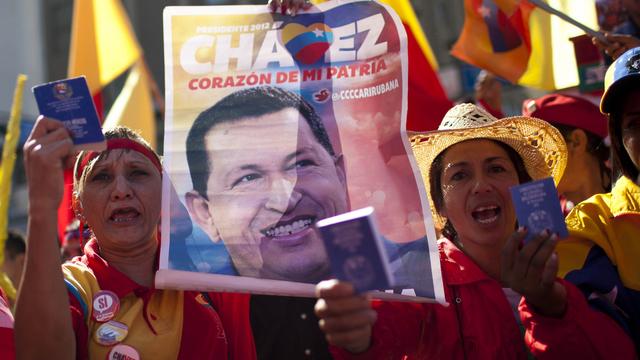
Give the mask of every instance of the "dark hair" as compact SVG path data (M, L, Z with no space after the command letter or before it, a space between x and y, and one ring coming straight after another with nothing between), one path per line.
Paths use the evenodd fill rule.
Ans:
M310 127L315 138L326 150L333 157L335 153L321 119L312 106L299 95L281 88L266 86L262 86L240 90L228 95L212 106L199 114L189 131L186 142L186 154L191 178L194 190L204 197L207 197L207 181L211 170L211 166L206 149L205 136L215 125L223 123L237 121L244 118L261 116L277 112L284 109L291 108L296 109L305 119ZM242 139L241 141L248 141L251 139Z
M568 125L553 123L552 125L559 130L565 140L568 141L572 132L578 129L583 130L587 137L587 152L596 158L599 166L601 182L604 189L608 191L611 189L612 181L612 173L606 163L609 159L611 152L604 142L604 139L590 132L580 128Z
M12 230L8 230L7 234L7 238L4 247L4 251L8 258L12 260L16 258L20 254L24 254L26 251L26 243L23 235L16 231Z
M612 166L615 171L619 171L626 177L635 182L638 180L639 171L629 156L622 142L622 112L616 113L612 112L609 116L608 125L611 143L611 152ZM618 109L621 108L617 106L614 108Z
M444 202L441 185L441 177L443 169L443 158L450 147L443 151L436 157L432 163L429 174L430 195L435 207L435 209L438 214L443 210ZM526 170L524 163L521 157L511 146L499 141L491 139L484 139L471 139L474 140L489 140L495 143L504 149L515 168L518 177L519 183L524 183L530 181L531 177ZM442 231L444 236L452 240L457 239L457 233L455 229L448 219L447 220Z

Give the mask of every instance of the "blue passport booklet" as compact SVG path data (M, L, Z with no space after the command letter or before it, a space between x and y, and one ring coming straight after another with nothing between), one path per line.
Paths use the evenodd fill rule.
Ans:
M351 282L358 293L370 290L382 290L392 288L394 283L383 241L377 230L373 216L373 206L357 210L318 221L316 226L319 230L324 242L331 265L333 274L338 280Z
M101 129L101 125L85 77L80 77L65 79L38 85L32 88L40 113L47 117L61 121L71 134L75 150L88 150L101 151L106 149L106 142Z
M560 239L568 236L565 220L561 208L558 194L553 179L550 177L540 180L534 181L516 186L510 188L512 200L514 205L519 225L528 227L528 233L525 242L530 240L541 232L547 229L552 233L556 233Z

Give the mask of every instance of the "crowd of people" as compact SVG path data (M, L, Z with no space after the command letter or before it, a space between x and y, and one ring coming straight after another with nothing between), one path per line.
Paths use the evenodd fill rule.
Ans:
M29 218L26 241L19 234L9 233L2 270L19 289L12 315L11 304L0 290L0 358L157 359L495 359L637 359L640 354L640 202L640 46L640 41L632 35L607 35L608 42L593 41L616 60L609 66L600 107L576 95L550 94L523 102L521 116L503 117L498 82L489 74L483 74L476 91L489 101L456 105L446 114L437 130L413 135L410 140L431 201L434 222L441 235L438 246L447 305L375 300L356 292L351 284L331 279L324 252L311 246L312 262L289 270L281 260L290 255L271 249L232 249L230 253L242 261L237 273L267 272L267 278L316 283L317 299L229 293L157 289L153 283L160 249L159 232L163 170L160 157L138 134L124 126L106 130L107 150L75 153L70 135L58 120L39 117L23 149L29 194ZM224 232L226 241L249 234L216 226L216 219L234 216L232 201L210 187L210 177L225 176L225 143L219 134L237 130L233 124L260 122L258 142L288 132L287 122L295 121L293 137L306 142L320 171L316 183L297 184L268 206L278 212L311 198L337 214L348 210L343 191L332 191L330 199L322 199L316 187L322 185L344 190L344 172L316 113L297 95L265 87L232 95L201 114L196 121L203 133L189 136L188 147L205 148L205 139L219 139L203 158L188 153L189 167L200 169L185 202L195 221L212 239ZM517 222L509 187L549 177L556 183L570 236L565 239L545 229L524 243L530 229ZM57 211L63 192L63 170L72 166L74 179L73 207L78 219L68 227L61 242L57 237ZM226 106L249 95L257 105L234 117L226 113ZM307 3L274 0L271 7L296 12ZM273 155L288 159L290 149L275 154L246 154L247 158ZM253 252L262 251L266 264L255 265ZM255 202L250 193L233 201ZM242 175L235 183L246 181L250 175ZM295 163L294 170L308 165Z

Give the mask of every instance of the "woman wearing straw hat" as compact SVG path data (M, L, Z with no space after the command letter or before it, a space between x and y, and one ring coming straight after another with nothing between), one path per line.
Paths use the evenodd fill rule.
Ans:
M521 314L528 316L526 343L535 345L559 335L567 346L545 349L534 354L543 356L587 358L619 355L607 347L616 341L607 332L616 326L607 318L600 318L589 312L584 296L575 287L556 278L558 263L554 251L557 240L556 234L540 233L525 245L520 246L527 229L519 228L516 232L516 219L508 187L534 179L552 176L557 184L566 165L566 147L559 132L543 120L526 117L497 119L472 104L460 104L449 111L437 131L412 137L413 148L430 192L435 219L444 224L444 238L439 241L443 279L449 306L373 301L355 294L350 284L330 280L318 284L317 291L320 298L315 306L322 326L337 358L371 358L522 359L527 357L518 322L518 301ZM553 323L559 330L540 333L536 330L536 323Z

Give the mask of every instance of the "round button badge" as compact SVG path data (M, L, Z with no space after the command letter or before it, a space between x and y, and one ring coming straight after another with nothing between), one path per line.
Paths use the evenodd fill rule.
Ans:
M95 321L103 323L113 319L119 310L120 303L118 296L114 293L110 291L106 290L101 290L93 296L92 307L92 316Z
M125 324L112 320L105 323L100 326L95 333L94 339L98 344L106 346L111 346L119 343L123 341L126 337L128 333L128 328Z
M139 360L140 356L137 350L132 347L128 345L122 344L118 344L110 350L107 356L107 360Z

